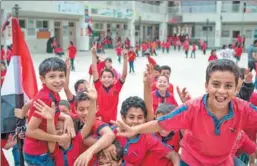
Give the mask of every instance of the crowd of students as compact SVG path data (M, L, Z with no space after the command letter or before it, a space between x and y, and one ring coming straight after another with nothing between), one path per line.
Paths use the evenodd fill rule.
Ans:
M93 43L91 51L92 57L92 62L88 72L90 76L89 80L78 80L74 86L75 94L72 93L69 84L71 71L75 70L74 61L77 50L71 41L68 51L68 55L65 61L58 57L50 57L41 62L39 66L39 74L43 87L37 94L34 99L28 102L20 109L15 109L15 116L21 119L26 118L26 136L18 135L24 139L23 153L25 161L28 165L65 166L83 166L88 165L92 166L103 165L116 166L121 165L132 166L149 166L153 165L168 166L188 166L210 166L222 165L227 166L253 163L256 151L257 112L257 93L254 92L253 75L248 69L241 68L232 60L216 56L215 50L211 50L210 62L206 70L205 94L201 98L192 99L186 88L181 89L177 86L176 90L170 81L171 69L168 65L159 66L151 55L156 54L156 48L163 48L163 43L159 41L145 42L140 47L137 42L135 50L130 45L128 39L124 44L116 45L118 60L122 65L122 72L118 73L112 66L112 59L99 57L98 50L98 42ZM129 65L129 72L134 72L134 61L142 48L142 56L146 56L149 62L146 66L143 79L144 87L144 98L131 96L122 101L121 110L118 112L119 95L126 80ZM1 140L2 148L7 149L13 147L16 143L12 135L7 138ZM67 100L61 100L59 93L63 88L66 95ZM196 45L193 43L191 57L195 58ZM2 153L1 165L6 166L8 163ZM176 92L183 104L179 106L175 98ZM204 43L201 48L204 55L207 51ZM1 71L6 68L1 62ZM120 113L122 121L116 119ZM189 39L185 38L184 43L189 43ZM257 56L257 52L253 52L253 56Z

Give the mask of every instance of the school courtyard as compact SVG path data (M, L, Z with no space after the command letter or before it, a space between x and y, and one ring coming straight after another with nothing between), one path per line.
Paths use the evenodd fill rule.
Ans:
M184 51L174 51L172 47L169 54L158 51L158 56L153 57L159 65L169 65L172 71L171 76L170 82L174 85L174 89L177 86L182 87L180 88L186 87L190 93L192 97L197 97L201 95L205 92L204 83L205 85L205 70L208 64L207 60L211 50L208 50L206 55L204 56L201 51L197 50L196 53L196 59L185 59ZM138 96L143 97L143 73L145 69L148 62L146 57L138 57L135 62L135 69L136 73L128 74L127 78L120 95L119 109L123 100L130 96ZM74 83L79 79L89 79L88 70L89 66L91 63L91 52L78 52L75 62L76 70L75 72L71 72L70 81L70 88L74 93ZM34 63L35 70L37 75L39 88L41 88L41 83L38 76L38 67L41 61L48 57L56 55L50 54L37 54L33 53L32 56ZM113 49L111 50L104 50L107 52L103 56L112 58L114 68L121 72L122 68L122 64L119 64L117 60L116 54ZM241 60L239 64L240 67L247 67L247 54L243 53ZM10 165L14 165L11 150L5 151L5 153L10 164ZM175 90L175 96L176 100L180 103L179 98ZM66 98L63 91L61 94L62 99ZM65 57L62 58L65 59Z

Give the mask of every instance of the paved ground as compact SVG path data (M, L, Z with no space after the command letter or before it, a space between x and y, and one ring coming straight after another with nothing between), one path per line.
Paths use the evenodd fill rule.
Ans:
M191 95L196 97L202 95L205 91L204 87L205 81L205 69L208 64L207 60L210 52L208 50L206 57L200 51L196 51L196 59L185 59L184 52L182 51L178 52L173 50L168 54L164 54L159 52L158 56L154 57L158 64L163 65L169 65L172 70L171 78L171 82L174 86L187 87ZM135 65L136 74L128 74L126 81L120 95L119 109L120 108L121 102L128 97L136 95L142 97L143 95L143 72L147 63L147 59L144 57L136 58ZM89 78L88 73L88 69L91 62L91 56L90 52L79 52L75 61L76 68L76 72L71 72L70 84L70 88L74 91L73 85L77 80L82 78L87 79ZM38 66L41 61L45 58L54 55L40 54L32 54L36 72L38 72ZM115 52L112 50L107 50L105 56L111 57L113 60L113 66L119 71L121 71L121 65L117 61ZM242 61L238 64L242 67L246 67L247 63L247 55L244 53L242 56ZM11 166L13 165L13 162L11 150L6 152L6 154ZM64 94L62 91L61 95L64 100L65 98ZM180 102L178 97L176 93L176 99ZM39 87L41 87L40 81L38 80Z

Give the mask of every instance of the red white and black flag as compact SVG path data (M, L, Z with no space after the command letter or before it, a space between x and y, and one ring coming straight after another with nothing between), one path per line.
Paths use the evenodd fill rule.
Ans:
M12 25L12 33L13 51L14 55L12 57L9 65L7 71L1 90L1 133L10 133L15 131L16 127L25 124L25 121L16 121L14 114L14 108L21 108L24 103L24 98L31 99L36 95L38 91L36 77L32 60L30 54L29 50L26 43L22 32L17 19L12 17L11 21Z

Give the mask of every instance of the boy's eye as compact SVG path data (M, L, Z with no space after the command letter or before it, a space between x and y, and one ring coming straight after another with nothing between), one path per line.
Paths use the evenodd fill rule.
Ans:
M227 89L229 89L233 87L233 85L231 84L226 84L225 87Z
M220 86L220 84L216 82L212 83L212 85L216 88Z

